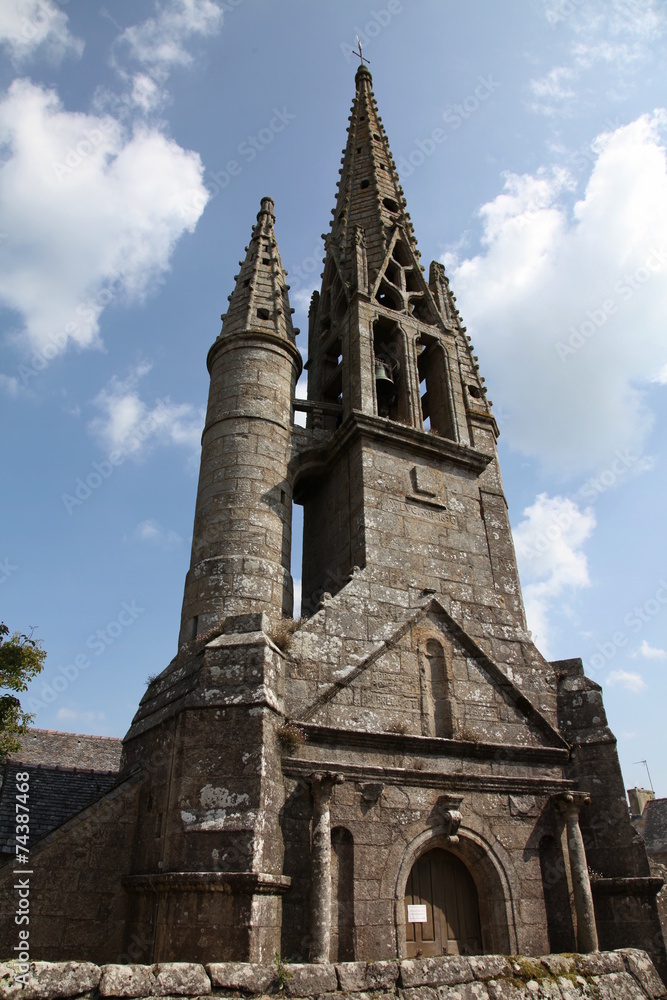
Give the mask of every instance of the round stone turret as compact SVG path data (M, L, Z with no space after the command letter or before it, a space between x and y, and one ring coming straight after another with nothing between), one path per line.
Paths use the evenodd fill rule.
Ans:
M293 593L290 571L292 486L288 479L294 390L302 365L293 330L286 281L274 233L273 200L264 197L219 337L209 352L207 363L211 378L206 422L202 438L202 452L190 568L186 579L179 645L220 626L226 616L264 612L274 621L292 613Z

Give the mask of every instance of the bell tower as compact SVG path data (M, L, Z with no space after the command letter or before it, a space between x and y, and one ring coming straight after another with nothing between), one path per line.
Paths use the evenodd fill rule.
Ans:
M457 488L451 476L479 477L482 526L493 524L488 546L495 582L518 626L526 627L496 450L497 428L475 356L455 304L443 266L433 261L426 276L403 191L373 93L371 73L363 63L356 72L356 86L330 233L325 238L326 253L321 291L313 295L309 319L308 400L324 405L320 417L311 412L308 426L333 430L341 444L325 475L296 490L304 505L303 607L312 610L319 594L338 590L354 566L365 567L371 560L380 577L389 539L384 517L382 525L375 512L382 502L370 471L374 453L397 449L412 487L397 498L402 504L409 492L436 511ZM445 593L452 574L431 560L414 578L424 588ZM325 539L320 528L324 522L330 527Z

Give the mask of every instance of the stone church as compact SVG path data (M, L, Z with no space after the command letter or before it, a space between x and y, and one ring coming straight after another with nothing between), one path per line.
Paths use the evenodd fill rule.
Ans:
M607 727L600 686L585 677L580 659L548 663L530 641L496 449L498 429L475 356L442 265L424 267L365 64L359 67L319 294L314 292L309 312L307 400L294 398L302 363L274 228L274 203L264 198L207 364L211 377L193 533L177 656L149 685L123 743L119 778L112 788L35 845L32 854L31 958L104 962L213 961L341 961L452 954L573 952L631 946L646 948L665 976L665 946L655 900L662 879L651 877L644 847L630 823L614 736ZM293 502L304 507L303 619L292 621L291 528ZM14 911L10 864L0 876L4 914ZM12 919L5 917L1 937L8 952L16 934Z

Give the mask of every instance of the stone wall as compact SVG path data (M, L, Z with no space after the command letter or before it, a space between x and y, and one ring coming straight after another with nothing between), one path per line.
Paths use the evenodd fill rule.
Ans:
M625 949L619 951L586 955L552 955L535 958L496 956L452 956L416 960L309 965L282 963L278 958L272 966L243 963L213 963L205 966L189 963L165 963L151 966L131 965L106 965L72 962L56 963L36 962L20 968L18 963L0 964L0 997L10 1000L71 1000L79 998L121 997L125 998L282 995L286 997L316 997L328 1000L352 994L364 1000L370 995L376 1000L393 997L403 1000L545 1000L661 1000L667 996L667 991L645 951Z

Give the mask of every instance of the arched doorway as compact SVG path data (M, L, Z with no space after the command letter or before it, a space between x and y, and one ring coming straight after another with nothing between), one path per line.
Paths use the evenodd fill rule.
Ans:
M478 954L483 951L477 890L473 878L463 862L449 851L436 847L422 855L413 865L407 880L405 893L406 947L407 957L430 957L449 954Z

